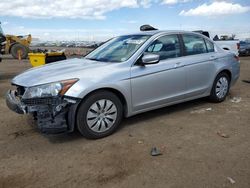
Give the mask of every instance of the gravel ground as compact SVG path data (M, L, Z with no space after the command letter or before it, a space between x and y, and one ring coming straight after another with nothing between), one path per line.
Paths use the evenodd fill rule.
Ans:
M127 188L134 187L138 188L187 187L195 188L206 187L229 187L250 188L250 84L240 80L250 80L250 57L243 57L241 61L241 77L230 93L225 102L218 104L210 103L203 99L193 101L145 113L126 119L119 130L111 136L98 140L87 140L78 133L67 134L55 136L48 136L40 134L36 128L35 123L30 116L16 114L6 108L4 96L10 86L10 81L13 76L30 67L28 61L19 62L10 58L4 58L0 66L0 187L97 187L108 188L112 187ZM155 146L161 150L162 155L155 157L150 156L150 149Z

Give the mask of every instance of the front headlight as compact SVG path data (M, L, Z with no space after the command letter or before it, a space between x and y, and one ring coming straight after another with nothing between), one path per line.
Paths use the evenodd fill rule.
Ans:
M25 99L35 98L39 98L52 97L60 95L62 96L63 95L67 92L70 87L78 81L78 79L72 79L68 80L65 80L63 81L46 84L32 87L26 89L24 95L21 97Z

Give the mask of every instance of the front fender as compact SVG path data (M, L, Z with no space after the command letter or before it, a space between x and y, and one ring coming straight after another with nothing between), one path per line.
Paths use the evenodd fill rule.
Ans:
M127 106L126 113L127 111L126 116L130 116L130 115L132 112L131 104L132 104L131 94L130 81L129 79L125 79L118 82L112 83L98 83L100 84L92 83L84 83L86 84L81 83L77 83L70 88L70 90L64 95L66 96L83 99L89 94L97 90L104 89L111 89L117 91L122 94L126 102Z

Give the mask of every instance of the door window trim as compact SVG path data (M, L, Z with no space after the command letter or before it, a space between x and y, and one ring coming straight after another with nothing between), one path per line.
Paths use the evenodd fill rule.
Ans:
M181 43L181 34L177 33L173 33L169 34L162 34L158 36L146 46L142 52L138 56L135 61L131 66L131 67L136 66L138 66L138 64L137 64L139 59L143 57L142 56L145 52L153 43L154 42L160 38L165 36L176 35L179 43L180 45L180 56L176 58L184 57L182 56L184 56L184 52L183 43ZM169 59L164 59L164 61L168 60ZM175 58L170 58L173 59ZM163 61L162 59L161 61Z
M183 33L181 34L180 34L182 45L183 50L184 54L184 56L193 56L206 54L210 53L214 53L212 52L208 52L207 46L205 41L206 39L202 36L190 33ZM185 47L184 38L183 40L183 35L193 36L197 37L197 36L201 38L203 41L205 45L206 49L206 53L194 54L191 55L187 54ZM214 51L215 53L215 48Z

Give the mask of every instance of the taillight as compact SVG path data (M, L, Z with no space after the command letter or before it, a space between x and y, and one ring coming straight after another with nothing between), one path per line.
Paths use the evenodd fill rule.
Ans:
M234 57L238 62L240 60L239 57L240 56L234 55Z
M239 51L240 47L240 43L237 43L237 48Z

